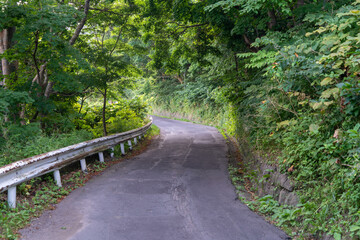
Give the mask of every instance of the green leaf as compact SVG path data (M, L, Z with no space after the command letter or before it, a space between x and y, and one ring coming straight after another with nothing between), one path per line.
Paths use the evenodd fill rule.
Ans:
M315 110L317 110L321 108L323 104L320 102L316 102L314 103L310 103L310 106Z
M290 120L287 120L277 123L277 125L279 128L285 126L289 126L290 124Z
M328 85L332 83L333 81L333 79L329 77L327 77L323 79L320 84L322 86Z
M322 91L321 98L326 99L330 98L332 95L335 99L338 98L340 91L340 89L338 88L330 88L332 89L328 89L323 92Z
M328 109L326 108L335 102L333 101L329 101L325 102L314 102L310 103L310 106L315 110L323 110Z
M351 233L352 232L359 231L360 230L360 226L358 225L351 225L350 228Z
M315 133L315 134L319 132L319 130L320 126L316 124L310 124L309 129L309 130L311 133Z
M341 234L339 233L335 233L334 235L334 239L337 240L341 240Z

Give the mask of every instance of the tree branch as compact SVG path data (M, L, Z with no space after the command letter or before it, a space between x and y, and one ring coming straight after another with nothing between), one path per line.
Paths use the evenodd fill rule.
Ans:
M73 45L79 36L81 31L83 28L87 19L88 14L90 6L90 0L86 0L85 2L84 13L85 15L83 19L81 20L76 29L75 32L69 42L70 45Z
M243 37L245 42L248 46L250 50L254 52L258 52L260 50L256 47L253 47L252 44L253 42L248 38L246 34L243 34Z
M40 73L40 69L39 69L36 57L37 50L38 48L39 33L37 30L35 33L35 47L32 55L35 66L37 73L37 78L40 83L41 80Z
M191 28L203 26L208 25L208 23L197 24L193 25L182 25L177 23L178 26L182 28L187 28L185 29L190 28Z
M119 32L117 37L116 42L112 50L111 50L109 55L111 56L114 51L115 50L120 38L123 28L121 28Z

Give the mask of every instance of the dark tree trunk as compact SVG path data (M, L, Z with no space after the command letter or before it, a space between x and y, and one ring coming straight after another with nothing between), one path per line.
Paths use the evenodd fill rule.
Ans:
M181 75L174 75L174 79L175 78L181 83L179 84L183 84L183 79L179 76Z
M250 50L253 52L257 52L260 50L256 47L253 47L252 44L253 42L248 38L246 34L243 35L244 40L247 45L247 46L249 49Z
M106 110L107 94L107 89L105 88L103 95L103 102L102 117L103 131L103 135L106 136L107 136L106 118Z
M270 16L270 22L269 20L268 26L270 30L274 28L276 26L277 22L276 18L275 13L273 10L269 10L268 13L269 18Z
M239 65L236 53L234 53L235 68L236 72L236 76L239 78L240 77L239 72Z
M46 72L47 62L41 65L38 70L37 73L32 82L34 83L38 83L40 87L41 87L43 91L39 94L42 95L47 99L51 96L52 90L55 83L49 80ZM87 18L90 6L90 1L92 0L85 0L84 9L84 14L85 14L81 21L79 23L74 33L69 41L69 44L72 45L75 43L79 36L87 20ZM34 116L31 121L35 121L39 113L37 112ZM44 114L40 113L40 117Z
M6 53L4 52L9 49L10 49L13 35L16 29L15 27L10 27L0 31L0 54ZM6 79L8 79L11 73L11 68L10 64L6 58L2 58L1 61L1 69L3 77L3 80L2 80L0 85L2 85L6 87Z
M83 96L81 99L81 104L79 110L79 112L80 114L83 107L85 101L85 97Z
M305 4L304 0L298 0L297 3L297 7L303 6Z
M84 17L80 22L77 27L74 34L73 35L69 42L70 45L73 45L79 36L81 31L85 24L87 20L88 13L90 6L90 0L86 0L85 2L84 11L85 16Z
M87 20L87 18L90 6L90 0L86 0L85 2L84 9L84 16L82 20L79 23L74 33L69 42L70 45L72 45L75 43L79 36ZM50 96L54 83L50 81L48 81L45 89L46 89L44 95L47 99Z

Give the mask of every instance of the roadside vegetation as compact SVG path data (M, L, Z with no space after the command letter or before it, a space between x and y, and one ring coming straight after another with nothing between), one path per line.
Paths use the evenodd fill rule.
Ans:
M157 126L152 125L139 145L134 146L131 152L126 144L127 155L121 156L120 147L115 147L115 158L110 158L108 153L104 163L99 162L96 156L92 156L87 159L87 173L83 173L78 162L75 163L61 170L62 180L62 187L58 187L54 181L52 173L39 177L33 179L18 186L18 201L16 209L9 208L6 203L6 193L0 194L0 239L18 239L19 235L18 230L27 226L31 220L41 215L46 210L55 209L57 204L74 190L84 185L92 177L102 173L107 168L115 164L138 155L145 150L153 138L159 135L160 131Z
M131 2L113 1L69 0L64 1L46 0L25 1L5 0L0 3L0 167L19 160L99 137L130 130L142 126L148 122L148 106L144 100L137 96L134 91L138 86L137 81L142 71L136 64L137 60L134 53L143 53L138 40L139 33L137 9ZM82 173L77 167L62 169L63 188L55 186L52 174L30 180L17 187L19 203L14 210L7 207L6 192L0 194L0 239L16 239L18 229L27 225L32 218L38 216L44 210L52 207L74 189L82 185L91 176L100 172L112 163L100 164L96 162L88 165L89 174ZM115 148L115 155L119 153L119 149ZM139 151L135 149L133 154Z
M138 16L134 6L118 1L54 1L50 0L28 1L10 1L0 1L0 52L1 56L0 97L0 166L22 159L94 138L125 131L143 126L147 120L147 104L133 93L137 86L136 79L142 71L136 66L136 60L133 56L137 48L136 40L140 30L136 25Z
M325 233L337 239L360 238L360 73L359 64L360 0L268 0L264 1L224 0L132 0L128 1L112 0L57 0L16 1L0 1L0 52L1 56L0 123L0 165L88 139L143 126L149 104L155 113L172 112L174 116L217 126L239 140L248 142L254 152L271 164L275 165L296 182L296 191L300 198L299 206L291 208L279 205L267 196L249 205L267 214L283 227L292 227L288 234L302 238L321 238Z
M295 207L281 206L269 196L257 199L250 207L268 215L291 235L298 238L321 239L327 234L337 239L358 239L360 235L360 171L360 120L359 35L360 1L303 1L299 0L253 1L231 0L227 1L174 1L172 6L162 5L162 1L154 1L157 17L152 20L162 28L153 28L154 49L150 64L157 72L157 77L146 81L143 88L156 113L169 112L178 116L221 127L229 134L249 143L253 151L270 164L275 165L296 182L296 191L300 198L300 204ZM249 173L240 178L257 178Z

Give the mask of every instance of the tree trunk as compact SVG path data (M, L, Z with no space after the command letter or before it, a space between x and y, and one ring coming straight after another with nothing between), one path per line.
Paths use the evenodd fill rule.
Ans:
M181 83L179 84L183 84L183 79L178 75L174 75L174 79L175 78Z
M47 100L50 96L54 82L50 81L48 78L47 71L45 71L44 78L45 78L44 85L46 84L46 86L44 94L44 95Z
M48 62L41 64L39 71L34 78L33 77L32 84L37 83L41 87L43 91L43 92L39 94L42 95L47 99L49 98L52 92L52 89L55 83L48 80L48 78L46 70L47 64ZM92 0L85 0L84 11L85 16L83 18L79 23L74 33L69 41L69 44L72 45L75 43L79 36L87 20L87 18L90 6L90 1ZM35 121L37 117L39 114L37 111L31 121ZM42 118L43 114L39 113Z
M46 77L44 77L46 69L47 63L45 63L41 65L38 73L34 78L32 82L35 83L35 82L39 84L41 87L45 89L44 95L50 93L51 89L54 84L50 82L45 82L44 79ZM80 22L77 27L74 33L69 42L70 45L73 45L79 36L86 22L89 9L90 5L90 0L86 0L85 3L84 12L85 16L84 17Z
M25 125L26 124L25 119L25 104L20 104L21 110L19 111L20 123L21 125Z
M75 43L79 36L87 20L87 18L90 6L90 0L86 0L85 2L84 9L84 13L85 15L78 25L74 33L69 42L70 45L72 45ZM52 88L54 84L53 82L48 82L46 88L44 95L47 98L49 98ZM46 96L47 95L49 96Z
M252 44L253 42L248 38L246 34L243 35L244 40L248 47L252 52L258 52L259 50L259 48L255 47L252 46Z
M0 54L4 54L6 50L8 50L11 46L11 41L16 28L14 27L9 27L11 28L4 29L0 31ZM11 71L10 64L6 58L2 58L1 61L1 72L3 76L3 80L0 80L0 85L2 85L5 89L6 87L6 81L9 77L11 73ZM6 114L4 117L4 121L7 122L9 121L9 116Z
M40 65L40 67L39 74L36 74L35 78L32 81L33 85L36 82L39 86L43 87L44 83L43 80L45 79L45 75L47 63Z
M14 33L15 31L15 27L9 27L11 28L4 29L1 31L0 32L0 54L4 54L6 50L10 49L11 45L11 41ZM1 60L1 64L3 79L0 84L1 85L5 86L6 84L6 79L8 79L11 73L11 71L10 64L6 58L2 58Z
M305 4L304 0L298 0L297 3L297 7L303 6Z
M236 53L234 53L235 67L236 72L236 76L239 78L240 77L239 70L239 65Z
M85 2L84 11L85 16L84 17L80 22L75 31L75 32L69 42L70 45L73 45L79 36L81 31L85 24L87 20L88 13L90 5L90 0L86 0Z
M85 96L84 95L81 99L81 104L79 110L78 114L79 113L80 114L84 104L85 100Z
M269 20L268 26L270 30L274 28L276 26L277 22L276 18L275 13L273 10L269 10L268 13L269 18L270 16L270 22Z
M107 89L105 88L103 95L103 104L102 115L103 131L103 135L106 136L107 136L106 120L106 113L105 109L106 110L107 94Z
M2 71L3 79L0 84L1 85L6 86L6 80L10 74L9 62L4 58L1 59L2 67Z

